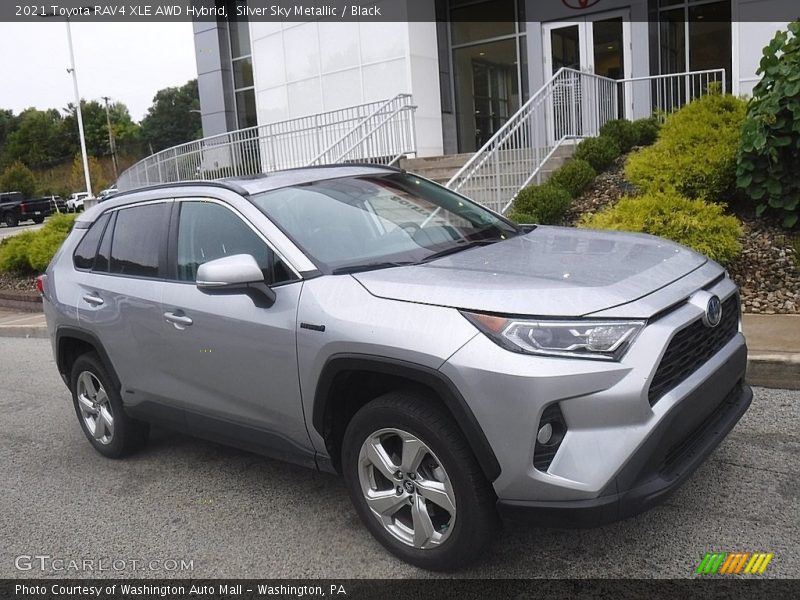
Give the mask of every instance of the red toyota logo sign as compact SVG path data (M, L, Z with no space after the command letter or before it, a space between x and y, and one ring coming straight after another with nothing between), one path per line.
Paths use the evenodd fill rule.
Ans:
M589 7L593 6L601 0L562 0L562 3L566 6L573 9L585 9Z

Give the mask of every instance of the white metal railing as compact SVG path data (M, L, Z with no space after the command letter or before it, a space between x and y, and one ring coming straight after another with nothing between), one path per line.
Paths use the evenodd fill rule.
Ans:
M452 178L446 186L498 212L505 212L519 191L535 179L541 179L543 166L566 140L598 135L601 127L608 121L619 117L616 80L566 68L562 68L536 92Z
M709 93L716 84L723 93L727 88L726 70L722 69L707 70L622 79L617 81L623 96L628 99L626 117L630 119L643 118L656 115L663 119L668 113L675 111L692 101Z
M661 117L708 93L714 83L719 83L724 91L726 86L725 71L721 69L616 80L563 67L535 93L471 158L445 185L500 213L506 212L521 189L534 181L542 182L548 163L562 145L576 143L579 139L599 135L600 129L607 121L623 117L631 119L648 117L655 114Z
M396 162L402 156L416 154L412 98L407 94L401 94L390 100L375 102L225 133L182 144L156 153L138 162L121 174L117 182L118 189L125 190L154 184L197 179L214 179L262 173L314 164L342 162L367 162L385 164Z
M392 165L409 153L415 153L414 105L410 94L401 94L381 105L358 123L348 132L317 155L309 164L333 164L365 160L381 164Z

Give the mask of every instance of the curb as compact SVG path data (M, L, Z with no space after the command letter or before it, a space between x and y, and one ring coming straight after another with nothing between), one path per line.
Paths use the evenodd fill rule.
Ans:
M800 353L752 353L748 357L746 380L751 385L767 387L800 390Z
M746 379L749 384L762 387L800 390L800 353L749 353ZM46 327L24 326L9 326L0 328L0 338L48 338L48 333Z

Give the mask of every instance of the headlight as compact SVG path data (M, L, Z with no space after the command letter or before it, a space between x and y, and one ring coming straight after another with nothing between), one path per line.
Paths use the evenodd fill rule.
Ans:
M476 313L462 312L465 317L497 344L511 351L548 356L610 360L618 360L628 348L645 324L645 321L583 320L563 321L559 320L523 319L516 319Z

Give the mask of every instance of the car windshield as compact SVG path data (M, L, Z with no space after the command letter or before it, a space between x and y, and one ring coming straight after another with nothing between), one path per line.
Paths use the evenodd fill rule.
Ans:
M336 273L418 263L474 246L497 242L519 234L515 226L478 205L438 185L406 173L393 173L385 176L348 177L312 182L253 195L250 199L323 269Z

